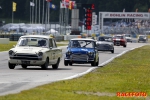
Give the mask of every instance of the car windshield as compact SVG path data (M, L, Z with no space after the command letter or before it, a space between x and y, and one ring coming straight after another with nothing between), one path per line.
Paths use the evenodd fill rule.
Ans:
M139 36L139 38L145 38L145 36Z
M123 39L123 36L114 36L115 39Z
M126 34L125 37L131 37L131 36Z
M48 47L48 40L46 38L34 37L24 37L20 38L17 44L17 46L25 46L38 47Z
M112 37L100 37L99 36L98 41L101 41L112 42Z
M69 44L69 47L74 48L94 48L95 46L94 45L94 41L82 40L71 40Z

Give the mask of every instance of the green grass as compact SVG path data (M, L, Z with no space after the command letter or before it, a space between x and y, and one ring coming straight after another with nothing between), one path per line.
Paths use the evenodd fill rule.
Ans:
M150 80L149 76L150 72L150 47L149 45L134 50L129 52L122 56L118 58L117 58L107 65L103 67L101 67L95 70L90 73L83 76L82 77L64 81L56 82L37 87L32 89L23 91L17 94L11 94L3 96L0 96L0 100L127 100L125 99L132 100L144 100L147 98L141 97L117 97L116 94L118 92L145 92L149 95L146 97L150 99L149 97L150 93Z
M0 44L0 52L3 51L8 51L9 49L13 48L13 45L16 45L17 42L15 41L10 41L9 44ZM57 46L66 46L68 44L61 44L57 43Z
M14 44L15 46L17 42L15 41L10 41L9 44L0 44L0 53L2 51L6 51L14 47L13 46Z

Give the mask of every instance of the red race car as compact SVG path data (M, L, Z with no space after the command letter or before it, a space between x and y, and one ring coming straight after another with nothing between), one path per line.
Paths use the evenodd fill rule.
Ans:
M127 41L124 35L114 35L113 40L115 46L121 46L126 47L127 45Z

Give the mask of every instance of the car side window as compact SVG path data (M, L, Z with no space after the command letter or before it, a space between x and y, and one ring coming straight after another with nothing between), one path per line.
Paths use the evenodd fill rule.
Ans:
M71 47L71 42L73 41L69 41L68 47Z
M56 48L57 47L56 43L54 39L52 39L53 44L53 48Z
M53 47L53 40L51 39L49 39L49 47Z

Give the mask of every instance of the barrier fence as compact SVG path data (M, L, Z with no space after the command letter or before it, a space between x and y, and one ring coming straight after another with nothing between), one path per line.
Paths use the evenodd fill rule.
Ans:
M9 38L10 41L18 41L21 36L23 36L23 34L0 34L0 38ZM64 41L64 36L58 36L54 37L57 42L62 41Z

